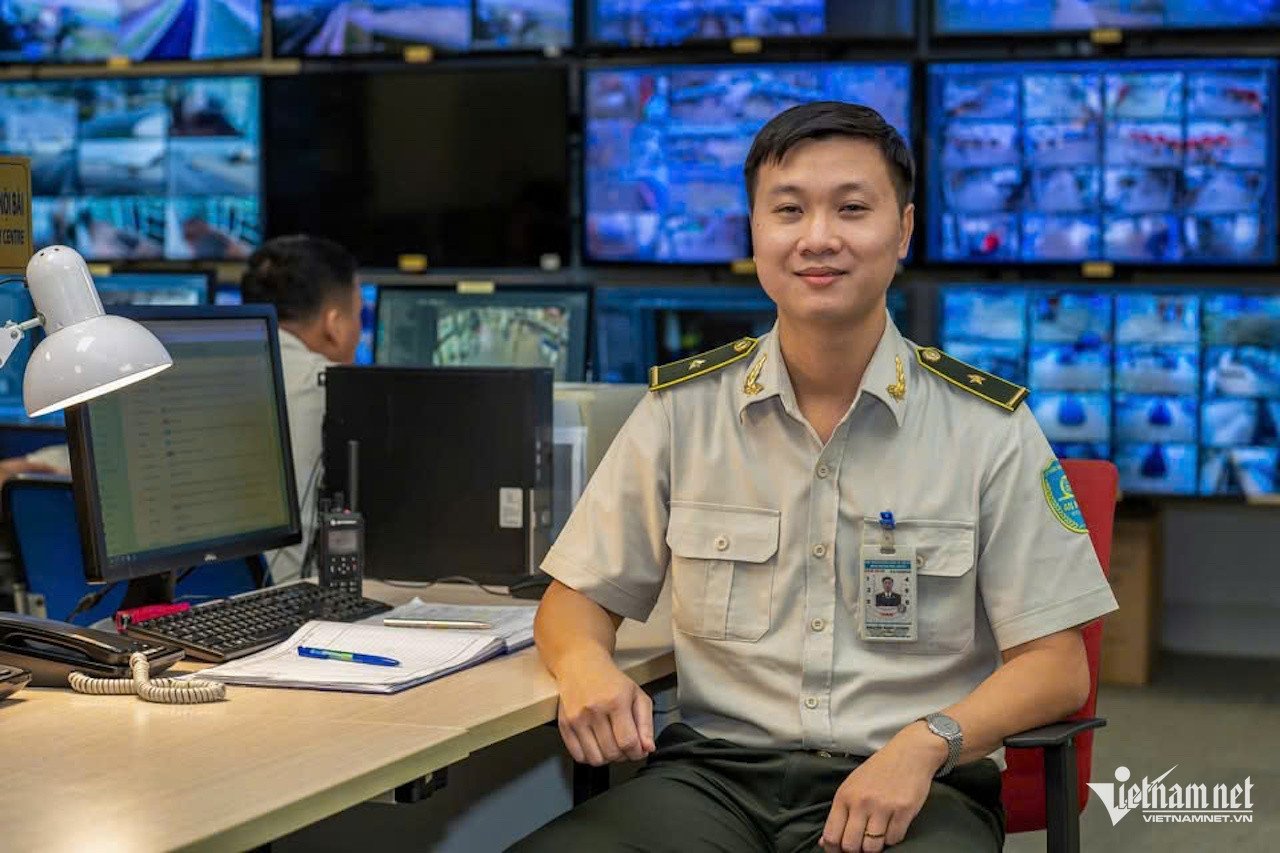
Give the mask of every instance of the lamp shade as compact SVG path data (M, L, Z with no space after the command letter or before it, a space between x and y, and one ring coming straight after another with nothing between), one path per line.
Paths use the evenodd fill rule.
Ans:
M47 337L35 347L24 376L24 406L31 417L48 414L140 381L172 366L172 359L162 344L148 329L126 318L105 314L82 256L69 247L55 246L38 251L27 267L27 283Z

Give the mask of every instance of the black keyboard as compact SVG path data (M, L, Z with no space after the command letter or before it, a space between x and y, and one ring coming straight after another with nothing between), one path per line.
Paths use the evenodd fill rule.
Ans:
M335 589L324 589L308 582L297 582L200 604L186 611L152 619L129 626L126 632L130 636L184 649L189 657L199 660L220 663L256 652L284 641L306 622L312 620L352 622L390 610L390 605Z

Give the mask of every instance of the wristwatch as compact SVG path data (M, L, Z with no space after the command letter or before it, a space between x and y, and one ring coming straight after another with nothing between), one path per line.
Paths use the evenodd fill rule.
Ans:
M953 769L961 753L963 746L963 736L960 726L956 720L944 714L938 713L933 713L919 719L925 722L931 732L945 740L948 746L948 754L945 762L935 775L939 777L944 776Z

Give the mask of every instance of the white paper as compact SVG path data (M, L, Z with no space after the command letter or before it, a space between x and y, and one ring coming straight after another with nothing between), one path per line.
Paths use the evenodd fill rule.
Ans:
M411 631L367 624L312 621L305 624L285 642L264 651L201 671L199 677L235 684L289 687L357 692L394 693L466 668L501 653L504 645L500 639L477 632L451 631ZM298 654L299 645L388 657L401 661L399 666L385 666L303 657Z
M489 623L493 626L492 630L474 631L455 629L401 628L396 630L435 634L466 634L500 638L505 644L506 650L510 652L517 651L533 644L533 625L537 607L530 605L460 605L424 602L416 596L411 602L364 620L363 623L380 625L384 618L402 618L456 621L473 621Z

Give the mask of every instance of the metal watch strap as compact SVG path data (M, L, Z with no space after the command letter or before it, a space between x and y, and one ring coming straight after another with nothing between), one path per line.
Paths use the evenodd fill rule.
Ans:
M933 713L919 719L926 723L932 733L943 739L947 743L948 753L945 762L935 775L939 777L947 775L955 766L963 749L963 734L958 723L952 718L944 714ZM955 731L954 735L946 735L935 726L934 720L944 720L950 723Z

